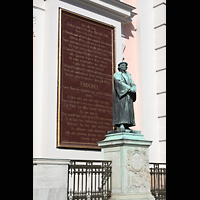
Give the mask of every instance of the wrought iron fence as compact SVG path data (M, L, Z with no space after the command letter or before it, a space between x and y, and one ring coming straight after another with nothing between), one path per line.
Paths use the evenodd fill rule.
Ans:
M151 192L152 194L155 198L155 200L166 200L166 163L149 163L150 165L150 170Z
M68 182L68 200L84 200L82 199L89 200L107 200L111 197L112 179L111 174L112 176L112 161L104 161L84 160L71 160L69 165Z

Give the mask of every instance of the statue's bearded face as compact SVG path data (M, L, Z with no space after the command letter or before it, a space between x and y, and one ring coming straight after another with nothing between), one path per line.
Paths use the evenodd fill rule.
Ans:
M121 71L123 71L127 70L127 65L124 63L122 63L119 67L120 72Z

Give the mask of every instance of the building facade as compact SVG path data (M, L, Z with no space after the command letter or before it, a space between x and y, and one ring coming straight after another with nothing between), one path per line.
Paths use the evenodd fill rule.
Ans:
M39 196L49 193L43 189L49 186L43 186L39 183L41 179L40 175L47 165L52 166L45 173L55 172L58 176L62 177L62 173L67 173L65 167L70 159L101 160L102 158L101 151L82 149L71 149L57 148L57 104L58 68L59 8L72 12L115 27L115 54L116 72L117 70L117 64L123 60L128 63L128 70L137 87L137 99L134 105L136 126L133 128L139 131L143 134L145 139L153 141L149 151L149 158L150 162L166 162L166 0L111 0L107 1L103 0L34 0L33 3L33 150L34 166L40 166L40 168L35 168L34 175L34 189L35 199L39 199ZM67 188L63 179L63 186L55 187L63 196L61 199L66 195L63 188ZM57 167L53 168L54 164L62 171L58 172ZM49 185L52 183L43 183Z

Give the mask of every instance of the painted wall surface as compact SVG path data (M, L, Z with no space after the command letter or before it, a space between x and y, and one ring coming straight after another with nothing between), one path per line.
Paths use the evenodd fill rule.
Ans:
M165 56L166 51L164 47L166 44L165 29L166 31L166 20L165 13L166 1L162 0L124 0L122 2L135 6L137 10L134 10L137 14L130 23L124 25L123 30L126 40L126 47L124 51L124 59L130 64L128 69L132 76L137 86L137 100L134 107L135 109L136 126L133 128L136 130L141 130L145 138L153 141L149 154L151 162L166 162L166 124L165 120L166 116L166 65L165 61L166 55Z
M34 49L34 98L34 111L33 150L33 158L50 158L73 159L101 159L101 152L99 151L80 150L64 149L60 149L56 148L57 114L57 81L58 59L58 33L59 7L60 7L73 12L78 13L84 16L88 16L93 19L112 25L116 27L116 62L120 62L122 58L121 49L121 23L118 21L105 15L101 15L94 10L87 9L86 7L79 7L74 0L74 4L67 3L68 1L53 0L45 1L44 4L44 10L38 9L42 6L38 4L39 0L34 3L35 8L33 8L42 14L36 16L36 20L38 18L38 24L36 23L37 29L39 23L44 30L37 30L36 33ZM40 38L36 37L40 34L42 35Z
M42 3L41 5L41 1L36 0L35 7L33 7L33 22L34 30L33 28L34 33L33 38L34 47L33 52L33 156L40 155L42 150L42 145L41 140L42 136L43 116L43 82L44 84L43 78L44 56L44 20L45 16L44 7Z
M149 150L150 162L165 162L166 126L166 114L165 105L166 89L165 85L166 75L165 52L166 52L165 35L166 26L165 11L166 1L160 0L124 0L122 1L137 8L133 11L138 14L132 18L132 22L123 25L117 20L106 15L101 15L97 8L89 9L85 6L79 6L75 0L72 5L70 0L50 0L46 1L40 0L34 0L33 5L33 15L35 16L34 31L34 41L33 84L33 157L38 158L82 159L101 159L101 151L72 150L56 148L57 110L57 80L58 58L58 27L59 7L71 11L114 26L116 27L116 72L117 70L117 64L122 61L124 55L124 61L128 62L128 69L137 87L137 100L134 104L136 125L133 129L141 131L145 139L153 141L152 145ZM124 35L126 46L122 56L122 48L123 40L121 34Z

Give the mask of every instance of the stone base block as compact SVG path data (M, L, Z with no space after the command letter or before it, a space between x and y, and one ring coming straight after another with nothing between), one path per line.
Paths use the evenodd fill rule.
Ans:
M145 139L140 131L126 130L120 133L119 130L109 131L106 137L103 141L98 142L98 144L101 148L104 160L112 160L112 196L111 200L154 200L155 198L151 195L150 190L150 184L149 161L149 148L152 142Z
M67 199L67 187L68 179L67 181L68 173L68 168L69 160L63 159L50 159L38 158L34 158L33 161L33 200L62 200Z
M155 198L150 194L152 193L147 193L133 194L129 194L122 193L118 194L112 194L111 200L155 200Z
M43 188L35 189L34 187L33 192L33 200L63 200L67 199L67 192L66 188Z

